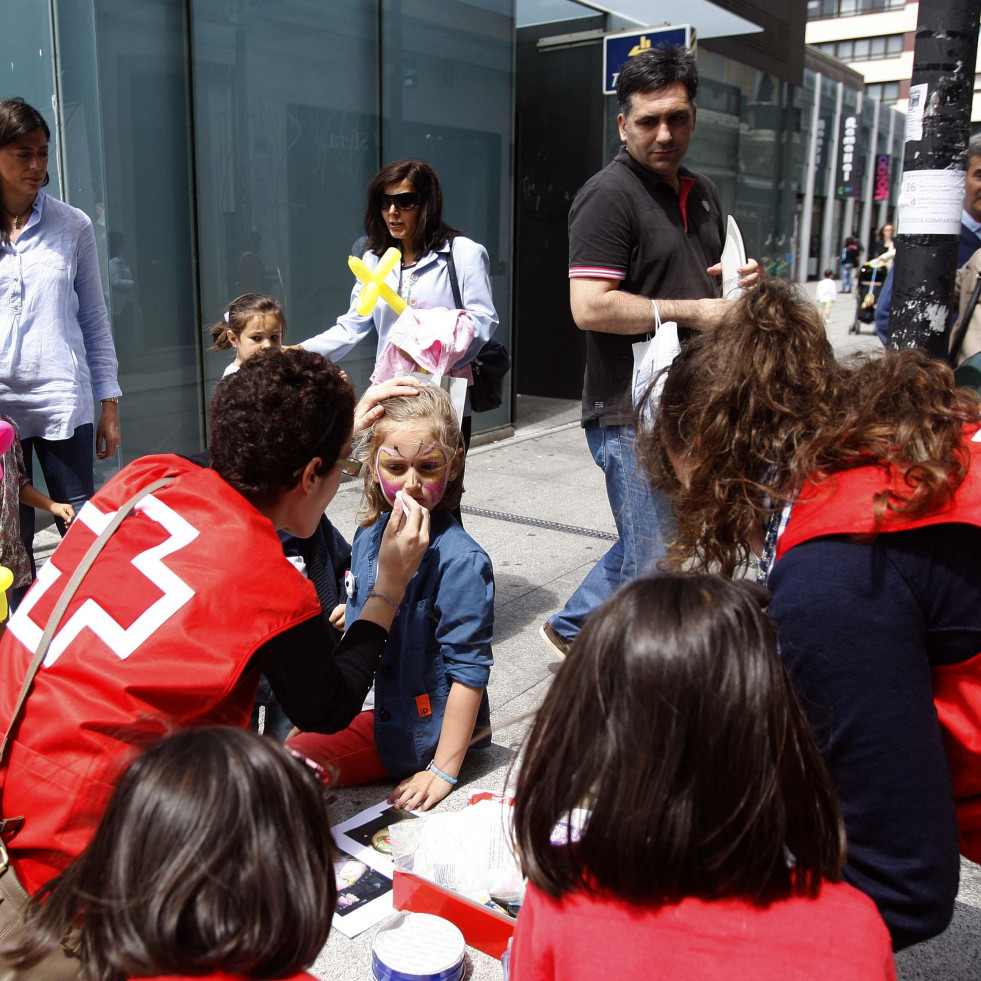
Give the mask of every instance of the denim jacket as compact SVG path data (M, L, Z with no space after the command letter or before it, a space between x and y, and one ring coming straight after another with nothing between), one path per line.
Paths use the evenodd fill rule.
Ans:
M486 687L493 659L491 647L494 611L494 580L490 558L451 516L443 511L431 513L431 542L416 573L410 582L393 624L375 678L374 731L377 749L386 768L399 780L425 768L433 757L438 744L450 685L455 681L477 688ZM379 544L390 514L385 514L370 528L359 528L354 538L346 622L354 622L376 581ZM476 722L478 731L489 724L489 708L485 690ZM487 745L489 738L476 745Z

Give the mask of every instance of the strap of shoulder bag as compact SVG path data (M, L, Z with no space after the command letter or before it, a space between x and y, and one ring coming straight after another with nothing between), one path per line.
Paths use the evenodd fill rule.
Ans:
M18 722L35 676L44 659L66 609L86 574L109 539L128 515L143 498L173 481L174 477L164 477L155 481L132 496L114 515L90 547L68 581L47 623L24 680L9 724L0 746L0 768L6 763L6 753L10 737Z
M449 274L452 292L456 309L461 310L465 309L463 305L462 297L456 272L453 256L453 251L452 238L448 242L448 249L446 255L447 268Z

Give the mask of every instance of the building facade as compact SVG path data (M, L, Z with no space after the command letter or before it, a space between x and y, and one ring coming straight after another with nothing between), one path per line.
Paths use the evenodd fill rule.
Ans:
M806 42L849 65L864 77L866 95L892 105L905 113L908 103L919 3L902 0L808 0ZM973 130L981 129L981 51L979 54L971 116Z
M805 68L801 107L802 137L807 146L801 158L797 279L819 279L828 267L838 273L843 241L852 234L857 238L867 259L878 229L888 221L894 220L902 173L905 116L892 105L866 95L867 87L857 72L811 45L805 50Z
M100 465L100 481L122 463L152 451L195 452L206 444L209 395L231 356L209 350L209 331L234 296L247 291L269 292L284 304L291 343L326 329L347 309L353 280L345 261L362 233L366 184L383 163L405 156L426 158L442 177L445 219L488 248L500 336L512 350L515 368L507 384L523 393L579 397L582 377L580 338L568 312L567 209L581 184L613 157L618 146L616 97L602 94L602 36L659 18L646 0L616 0L617 11L571 0L52 0L44 4L18 0L7 5L0 41L0 96L22 96L42 111L52 129L50 192L88 213L95 226L120 366L123 447L118 459ZM877 145L855 154L882 154L890 132L855 72L844 79L839 113L839 61L804 50L805 8L779 0L686 0L671 7L697 27L701 77L698 128L687 162L718 184L724 208L740 222L748 249L776 276L811 276L837 253L839 230L864 216L861 190L839 197L827 156L806 193L812 158L846 119L859 116L858 138ZM342 362L357 388L364 388L374 361L374 337L366 339ZM512 421L512 398L502 408L475 418L476 430L506 430ZM807 258L800 251L805 215L809 217ZM824 126L825 143L813 138L813 126Z

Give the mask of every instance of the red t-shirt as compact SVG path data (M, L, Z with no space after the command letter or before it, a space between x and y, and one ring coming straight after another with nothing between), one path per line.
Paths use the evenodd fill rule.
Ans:
M768 978L793 979L833 978L837 981L893 981L896 977L889 934L872 900L845 883L825 883L816 899L794 897L762 907L734 899L707 901L688 897L677 904L646 907L578 892L556 902L529 884L513 938L511 967L511 981L622 979L677 979L687 981L724 977L729 981L757 981Z
M157 976L151 981L250 981L247 977L240 975L233 975L220 972L215 972L210 974L191 976ZM315 977L305 972L286 977L281 981L318 981ZM141 981L150 981L150 979L141 979Z

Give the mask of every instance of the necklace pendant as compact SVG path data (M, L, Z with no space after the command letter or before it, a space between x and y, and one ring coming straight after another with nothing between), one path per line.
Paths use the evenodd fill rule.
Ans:
M20 216L15 216L13 220L13 225L15 229L19 229L20 227Z

